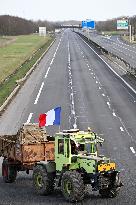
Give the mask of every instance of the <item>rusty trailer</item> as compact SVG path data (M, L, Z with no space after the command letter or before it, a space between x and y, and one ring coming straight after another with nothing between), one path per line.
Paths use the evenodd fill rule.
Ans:
M29 170L32 170L34 165L38 162L41 161L53 161L54 159L54 140L51 140L51 136L47 136L45 129L39 128L38 124L25 124L18 132L17 134L13 135L6 135L0 136L0 154L3 158L2 169L2 173L4 181L10 183L15 181L17 174L18 171L26 171L26 173L29 173Z

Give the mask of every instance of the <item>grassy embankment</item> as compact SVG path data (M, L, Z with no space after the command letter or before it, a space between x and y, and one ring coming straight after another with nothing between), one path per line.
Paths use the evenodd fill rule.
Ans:
M46 37L40 37L37 35L28 35L24 36L6 37L0 37L0 107L6 99L14 89L16 86L16 80L18 80L24 77L27 72L34 64L42 54L47 48L53 40L54 39L48 36Z
M104 35L110 35L108 36L113 35L119 35L120 33L120 31L102 31L104 32L100 32Z
M125 41L130 42L130 37L128 36L122 36L122 37ZM133 36L131 43L136 43L136 36Z

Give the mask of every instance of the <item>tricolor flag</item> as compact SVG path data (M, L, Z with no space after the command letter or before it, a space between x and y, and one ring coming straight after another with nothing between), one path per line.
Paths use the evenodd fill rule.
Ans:
M45 114L40 114L39 119L39 127L51 125L60 125L60 121L61 107L58 107L49 111Z

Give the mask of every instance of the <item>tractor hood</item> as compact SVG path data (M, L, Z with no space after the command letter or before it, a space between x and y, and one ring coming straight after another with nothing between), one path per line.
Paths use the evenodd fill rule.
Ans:
M92 172L92 174L98 172L103 172L108 171L115 170L115 163L110 163L110 159L102 156L103 157L99 156L99 157L91 155L89 156L82 155L78 155L77 158L77 163L80 164L80 168L82 167L86 172L91 174Z

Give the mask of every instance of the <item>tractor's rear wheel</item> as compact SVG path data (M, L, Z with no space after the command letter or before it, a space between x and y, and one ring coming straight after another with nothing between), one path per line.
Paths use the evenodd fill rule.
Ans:
M54 188L54 179L51 175L50 176L47 172L45 168L41 165L36 165L33 170L33 185L36 192L41 195L47 195L53 192Z
M63 174L61 184L61 189L63 194L66 199L67 200L71 202L81 201L84 197L84 190L85 188L83 180L81 176L81 174L76 171L67 171Z
M16 180L17 174L17 172L16 165L12 164L6 159L4 159L2 165L2 173L3 179L5 183L12 183Z

